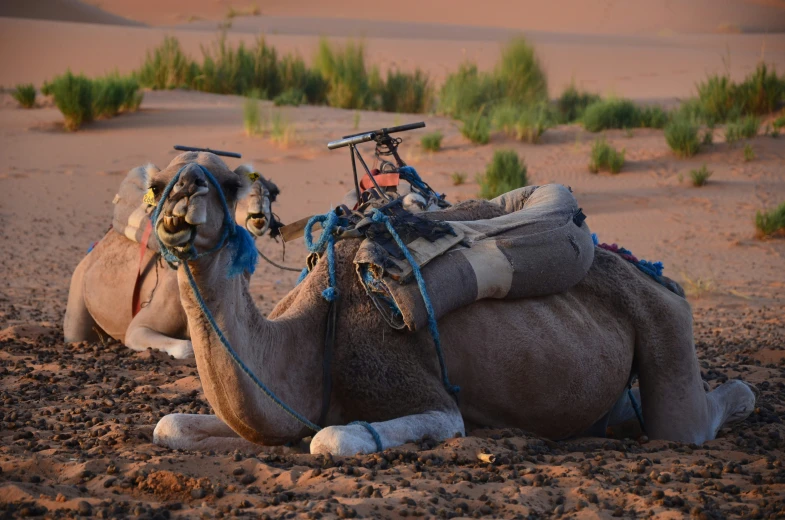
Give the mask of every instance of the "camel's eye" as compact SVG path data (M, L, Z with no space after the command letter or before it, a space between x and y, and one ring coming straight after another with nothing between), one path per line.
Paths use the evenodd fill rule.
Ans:
M164 186L162 183L158 182L154 182L150 184L150 189L154 195L155 196L157 197L162 193Z

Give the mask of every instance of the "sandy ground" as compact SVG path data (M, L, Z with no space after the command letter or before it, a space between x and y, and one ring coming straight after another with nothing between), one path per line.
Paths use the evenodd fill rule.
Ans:
M479 190L474 180L497 148L514 148L526 160L531 184L557 182L571 185L601 241L621 243L645 259L664 261L667 274L684 284L694 309L696 345L704 378L712 385L737 376L755 385L760 397L755 414L701 447L644 440L631 424L608 439L584 439L555 443L515 430L477 430L469 438L411 444L381 454L333 460L309 456L303 446L262 448L256 453L176 453L151 445L152 430L159 417L172 412L209 413L194 361L176 361L158 352L135 353L110 340L94 344L64 345L61 328L70 275L92 241L99 239L110 225L112 196L126 171L149 160L163 167L174 156L173 143L238 151L283 189L275 210L285 222L330 209L351 186L350 164L345 150L327 152L325 142L354 131L354 112L321 107L281 108L299 136L287 149L242 133L241 98L189 92L147 92L140 112L97 122L74 134L63 132L59 112L46 102L35 110L20 110L7 94L0 97L0 349L0 517L95 515L100 518L180 518L240 516L280 518L359 517L550 517L775 518L785 515L785 425L785 240L754 239L754 212L785 202L785 139L759 136L733 148L717 130L714 143L691 160L675 159L658 130L610 131L606 136L614 146L626 149L628 163L620 175L590 174L586 165L594 136L573 125L548 130L539 145L525 145L496 135L488 146L474 146L461 137L455 122L439 117L360 112L360 130L420 120L444 133L443 151L429 154L419 147L420 131L411 133L400 150L430 184L454 201L473 197ZM576 78L641 99L670 99L689 94L694 79L720 64L724 42L730 42L733 70L742 74L753 67L765 39L767 58L785 60L783 35L681 35L677 36L558 33L566 27L503 23L489 16L475 21L475 35L527 26L542 31L540 44L553 89L559 74L577 70ZM162 29L0 18L0 85L52 76L69 64L94 74L111 65L133 68L146 48L164 34ZM397 46L388 59L440 73L457 63L464 52L494 60L499 46L494 36L459 42L452 28L441 27L443 39L369 39L369 53L377 58L392 40ZM251 291L265 314L293 286L296 276L260 263ZM179 13L177 1L151 12L150 3L107 0L100 5L111 13L148 23ZM300 29L329 13L303 1L301 13L286 3L269 3L270 15L297 16ZM316 41L314 33L271 36L291 49L306 49ZM703 189L688 185L688 171L705 163L714 174ZM226 3L190 2L205 20L219 18ZM214 32L182 28L176 31L191 50ZM289 244L285 263L302 266L305 248ZM281 260L281 245L263 238L258 245L269 256ZM443 21L468 24L466 15L453 10ZM498 455L495 465L476 460L480 450ZM757 159L744 162L743 144L753 147ZM742 4L782 9L781 1ZM455 187L450 177L463 172L468 182ZM439 22L417 11L421 23ZM248 37L239 21L235 38ZM340 18L330 27L345 30ZM415 33L423 28L406 22Z

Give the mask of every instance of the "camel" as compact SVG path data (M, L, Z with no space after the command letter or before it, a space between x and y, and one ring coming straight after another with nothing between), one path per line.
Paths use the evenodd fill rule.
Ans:
M64 322L64 334L66 342L95 341L102 335L112 337L134 350L140 351L150 348L163 351L178 359L193 357L193 351L189 337L186 317L181 305L175 271L168 268L156 251L147 248L140 263L140 245L112 228L77 265L72 276ZM253 235L259 237L266 233L272 220L270 204L278 193L278 188L271 182L258 175L251 164L243 164L234 171L239 175L250 175L255 179L248 188L248 203L244 211L238 211L238 219L242 219ZM128 174L143 181L160 170L153 165L133 169ZM132 297L138 271L141 275L139 297L143 304L135 316L132 312ZM135 209L142 203L141 197L126 203Z
M549 296L515 300L481 300L445 315L438 323L450 380L462 387L457 401L444 385L428 331L408 333L392 330L384 323L357 280L352 261L360 240L348 239L336 243L337 331L330 367L333 380L326 417L311 439L310 453L342 456L373 452L429 436L439 441L466 434L466 424L499 428L513 427L556 440L582 434L612 410L633 376L638 375L643 417L649 438L699 444L715 438L723 425L746 418L754 410L755 394L742 380L731 380L705 393L693 341L691 308L685 299L661 286L618 255L598 248L586 278L565 292ZM216 415L171 414L161 418L154 431L154 443L174 449L220 450L289 443L314 433L267 397L225 348L200 307L200 298L244 367L307 421L317 421L322 405L325 328L329 305L322 293L330 283L326 256L321 257L308 275L265 318L253 303L245 276L228 276L228 266L237 266L236 248L221 247L226 225L222 199L233 209L237 203L238 184L245 182L214 155L197 153L181 155L152 179L160 212L153 226L162 244L183 255L192 248L204 254L198 258L183 257L177 271L177 282L205 395ZM207 212L203 224L195 225L171 217L180 200L206 186L210 189L196 210ZM166 184L179 171L178 187L161 200ZM211 173L221 191L212 184L204 171Z

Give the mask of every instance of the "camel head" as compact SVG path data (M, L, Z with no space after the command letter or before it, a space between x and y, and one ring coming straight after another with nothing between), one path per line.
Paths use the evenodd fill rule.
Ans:
M245 229L235 224L234 215L238 200L246 196L252 183L243 166L232 172L218 156L207 152L187 152L176 157L167 167L153 175L149 181L150 188L155 196L157 206L153 215L155 232L164 247L174 252L185 253L194 249L199 252L208 251L228 245L241 252L245 260L249 260L247 252L249 247L255 252L252 239ZM253 267L246 261L242 268L252 273ZM255 265L255 254L252 261Z

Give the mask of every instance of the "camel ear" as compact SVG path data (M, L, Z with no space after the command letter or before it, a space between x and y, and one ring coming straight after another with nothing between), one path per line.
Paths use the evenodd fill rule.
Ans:
M144 185L149 189L151 181L156 174L160 172L160 169L152 163L148 163L141 168L144 176Z
M254 181L261 177L260 176L252 164L249 163L238 166L233 172L237 174L239 182L239 188L237 192L236 200L240 200L246 197L250 193L251 187Z

